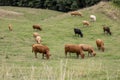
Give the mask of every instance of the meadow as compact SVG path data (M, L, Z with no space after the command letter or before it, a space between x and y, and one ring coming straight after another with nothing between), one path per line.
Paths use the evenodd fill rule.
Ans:
M119 53L120 47L120 26L119 28L120 22L120 9L115 7L110 3L106 3L102 2L92 7L86 8L79 10L79 11L83 13L83 17L76 16L72 16L68 13L64 13L45 9L40 9L26 8L18 7L0 6L0 61L0 80L120 80L120 51ZM95 57L89 57L87 56L87 52L83 52L85 53L85 58L83 59L82 60L80 56L78 60L75 54L71 54L71 58L68 54L68 58L65 58L64 49L64 45L68 43L77 44L85 43L83 44L89 44L93 46L96 52L97 53ZM43 59L41 54L38 54L38 58L36 60L34 54L33 52L32 54L32 44L36 43L33 37L33 32L38 32L42 38L42 44L47 45L50 49L51 56L49 60ZM82 25L82 21L85 20L90 20L89 17L90 14L95 14L97 17L97 21L93 23L92 22L90 27L86 27ZM105 45L105 52L99 51L98 50L95 42L98 38L102 39L104 41ZM102 27L103 24L110 26L112 34L112 36L108 35L104 35ZM75 35L72 29L76 27L79 28L83 31L84 36L83 38L75 36ZM37 31L32 29L32 24L40 24L43 30L41 31ZM13 31L8 31L8 27L9 23L13 25Z

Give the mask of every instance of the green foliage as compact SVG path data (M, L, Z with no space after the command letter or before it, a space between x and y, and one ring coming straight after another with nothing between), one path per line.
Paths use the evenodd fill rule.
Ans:
M101 0L85 0L85 2L86 6L90 6L95 4L99 2Z
M79 8L77 3L78 2L74 1L71 6L71 10L75 10Z
M46 8L54 10L62 11L67 12L65 11L76 10L80 8L83 8L84 7L93 5L99 2L100 1L102 0L0 0L0 5L5 6L10 6L8 5L15 6L26 7L41 8Z
M112 0L113 3L119 6L120 6L120 0Z

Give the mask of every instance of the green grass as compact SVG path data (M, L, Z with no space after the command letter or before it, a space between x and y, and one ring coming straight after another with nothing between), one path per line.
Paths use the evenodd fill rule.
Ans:
M120 56L119 52L120 36L120 26L119 28L120 23L116 20L112 19L105 14L100 10L98 10L98 14L96 9L100 7L96 5L95 7L87 8L80 10L83 14L85 16L81 17L77 17L72 16L71 17L69 13L63 13L55 11L40 9L23 8L19 7L0 7L0 9L2 9L17 12L22 14L23 15L18 15L10 14L4 13L5 16L1 16L0 19L0 24L1 22L0 29L0 72L0 80L119 80L120 78ZM31 28L33 24L39 24L43 27L43 31L36 31L41 34L42 40L42 44L47 45L50 49L51 57L49 60L43 59L41 54L38 54L38 59L35 59L31 49L32 44L36 43L32 35L35 31ZM68 58L65 58L64 51L64 45L68 43L78 44L82 43L89 44L93 46L94 47L97 54L95 57L87 57L87 52L85 52L85 57L86 58L82 59L81 58L77 59L75 54L71 54L71 58L68 54ZM84 20L89 20L89 15L94 13L97 17L97 21L95 23L91 23L91 27L83 27L82 22ZM105 44L105 48L106 48L105 52L98 51L96 46L95 41L98 38L103 39ZM110 25L111 30L113 34L112 35L112 36L107 35L109 36L103 34L102 26L103 24ZM80 28L83 32L84 36L83 38L75 37L73 30L74 26ZM11 33L8 29L8 24L12 24L13 26L13 30ZM112 9L114 8L113 6ZM90 9L92 8L93 10Z

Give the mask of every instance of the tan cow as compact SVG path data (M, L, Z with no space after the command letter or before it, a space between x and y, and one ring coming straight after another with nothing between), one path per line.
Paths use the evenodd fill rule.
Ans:
M95 52L93 47L89 45L85 44L79 44L79 45L82 49L84 51L88 51L88 57L90 53L91 56L95 56L96 54L96 52Z
M9 31L10 31L14 30L13 29L11 24L8 25Z
M104 44L103 40L99 39L98 40L97 38L96 43L98 50L102 50L104 53L105 47L104 49Z
M86 26L90 26L90 22L85 20L83 22L83 27L85 25Z
M82 16L82 13L78 11L72 11L74 12L70 12L71 15L76 16Z

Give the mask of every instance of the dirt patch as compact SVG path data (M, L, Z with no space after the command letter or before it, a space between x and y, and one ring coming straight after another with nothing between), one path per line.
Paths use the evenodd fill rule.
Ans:
M0 17L9 17L16 16L14 17L18 16L22 16L24 14L22 13L12 11L4 10L5 9L0 9Z
M93 13L100 13L104 14L110 18L114 20L115 20L119 21L120 17L120 10L114 6L109 2L107 2L101 1L101 2L89 8L86 8Z

